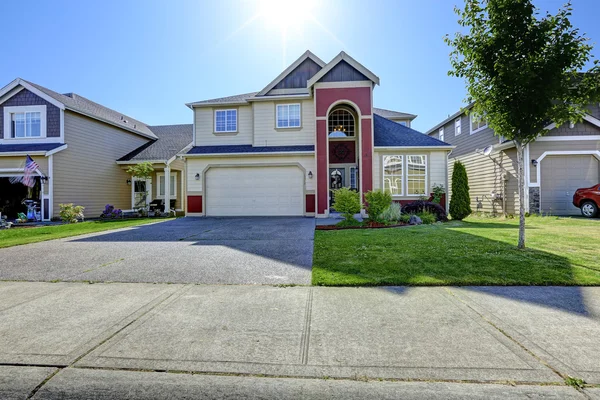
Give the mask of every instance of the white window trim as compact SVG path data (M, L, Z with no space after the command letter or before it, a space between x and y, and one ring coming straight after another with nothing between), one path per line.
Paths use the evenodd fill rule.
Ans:
M473 125L473 120L474 114L471 113L469 116L469 123L470 133L471 135L479 132L487 128L488 126L487 121L486 119L485 125L481 126L474 130L472 129Z
M217 133L233 133L238 132L238 109L233 108L231 109L220 109L214 110L214 132ZM228 111L235 111L236 119L236 125L235 130L223 130L221 131L217 130L217 113L220 112L225 112L226 117ZM227 128L227 118L225 120L225 128Z
M46 116L47 114L46 105L36 105L32 106L10 106L4 107L4 119L3 140L10 141L18 141L22 142L27 141L32 141L35 143L40 140L43 140L47 138L47 120ZM32 137L12 138L11 119L12 121L11 114L20 113L25 113L28 112L40 112L40 137ZM60 138L56 138L57 142Z
M445 139L444 131L444 127L440 127L442 128L439 128L438 135L438 139L442 141L446 140Z
M428 156L425 154L411 154L406 156L405 167L406 172L405 174L405 180L406 190L407 196L429 196L428 189ZM425 163L425 172L424 179L425 193L409 193L408 188L408 182L409 178L408 171L409 173L408 166L408 159L413 156L424 157Z
M454 126L455 132L455 136L459 136L462 132L462 122L460 117L456 119L455 118ZM459 128L461 129L456 129Z
M406 178L405 168L406 162L406 156L402 154L387 154L382 156L382 169L381 173L382 177L382 186L381 188L384 192L385 188L385 182L386 178L385 169L385 157L401 157L402 161L401 160L402 166L402 173L401 178L402 180L400 190L400 194L390 194L394 197L403 197L405 192Z
M161 180L160 178L165 176L165 172L161 172L156 174L157 178L157 198L162 199L166 198L165 197L165 196L160 194L162 186L161 184ZM171 172L170 177L171 175L171 181L174 182L175 193L170 192L170 199L177 199L177 173L175 172Z
M276 104L275 116L276 124L275 124L277 129L297 129L302 127L302 108L301 103L287 103L283 104ZM289 107L292 106L298 106L299 108L299 125L297 126L289 126L290 122L289 113ZM278 113L279 107L287 107L288 109L288 126L279 126L279 122Z

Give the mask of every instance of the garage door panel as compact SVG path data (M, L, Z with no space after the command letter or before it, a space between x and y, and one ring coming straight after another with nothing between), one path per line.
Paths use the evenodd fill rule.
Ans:
M599 182L599 162L594 156L588 155L570 155L566 156L549 156L544 159L541 164L541 206L542 212L558 215L579 215L579 209L572 205L572 197L574 192L579 188L591 186Z
M248 167L210 168L206 174L206 214L210 216L274 216L303 215L304 179L304 173L298 167L290 166L278 167Z

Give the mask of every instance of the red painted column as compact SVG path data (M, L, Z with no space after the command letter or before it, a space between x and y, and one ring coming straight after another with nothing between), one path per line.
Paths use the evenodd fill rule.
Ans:
M317 154L316 166L317 172L317 214L324 214L328 207L328 179L327 156L327 143L326 120L317 120L316 129L316 140L317 146L316 150Z
M373 153L372 130L372 122L370 118L361 119L361 154L360 167L362 171L362 180L361 182L363 194L373 189L372 174L373 161L372 158Z

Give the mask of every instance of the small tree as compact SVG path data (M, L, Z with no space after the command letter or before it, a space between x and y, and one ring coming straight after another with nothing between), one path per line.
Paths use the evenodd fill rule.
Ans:
M141 162L141 163L128 167L127 172L134 178L146 180L151 178L154 172L154 169L151 162ZM145 199L148 195L148 191L146 191L144 197ZM146 207L142 207L141 209L146 210Z
M452 179L452 193L449 206L449 212L453 219L457 220L461 220L473 213L470 204L470 197L467 173L464 164L457 160L454 164Z
M592 47L585 36L572 26L569 20L572 9L570 0L554 15L548 14L541 16L530 0L465 0L464 10L456 8L460 25L468 28L468 34L458 33L452 40L448 35L445 40L453 49L451 53L451 75L465 78L469 95L467 100L474 103L472 111L476 115L483 116L496 135L514 141L517 152L520 223L518 247L525 248L525 193L524 164L530 160L524 160L525 147L531 142L547 133L546 128L551 122L559 126L567 122L576 122L582 120L587 104L597 101L599 82L597 60L587 75L579 73L590 60Z
M361 209L360 195L359 193L344 187L337 190L335 190L333 194L334 198L333 207L336 211L341 213L347 221L352 221L355 214L360 213Z

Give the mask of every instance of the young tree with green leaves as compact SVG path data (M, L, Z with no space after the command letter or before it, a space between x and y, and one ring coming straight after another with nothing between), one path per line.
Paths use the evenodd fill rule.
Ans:
M572 9L570 1L558 10L556 16L548 13L542 16L530 0L465 0L465 9L456 9L460 25L466 28L467 33L457 33L454 38L447 36L444 41L452 47L451 58L452 69L448 75L464 78L467 84L468 96L467 101L474 104L471 112L483 116L496 135L514 141L517 152L520 212L519 248L525 248L525 200L524 153L526 146L537 138L547 133L546 127L553 122L558 126L568 122L577 122L583 119L588 104L598 100L599 86L597 59L585 74L580 72L592 62L591 47L586 37L573 27L569 19Z

